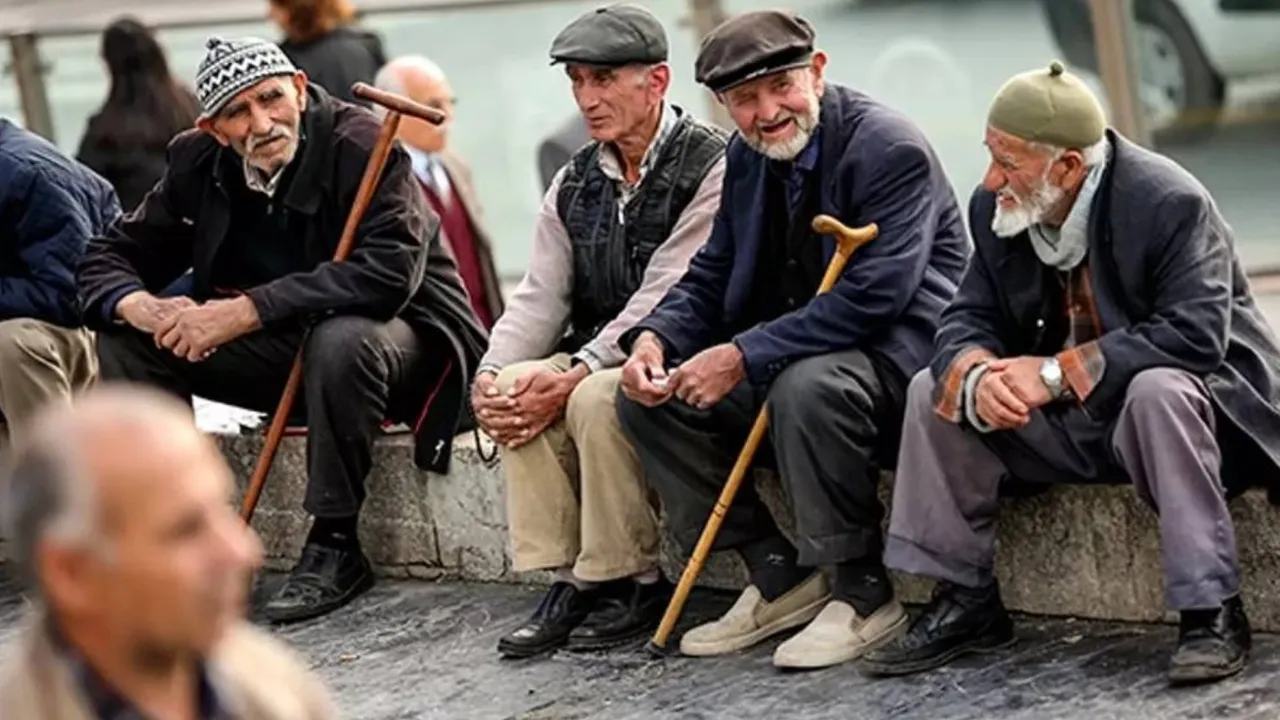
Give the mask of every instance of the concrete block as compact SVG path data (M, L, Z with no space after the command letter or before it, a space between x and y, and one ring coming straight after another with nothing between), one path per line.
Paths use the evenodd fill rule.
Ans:
M1173 619L1164 609L1164 585L1154 513L1140 503L1128 486L1055 487L1040 495L1003 501L996 561L1005 599L1011 609L1028 613L1126 621L1157 621ZM484 462L470 435L457 437L451 474L442 476L420 472L412 463L412 438L395 435L378 441L360 533L368 555L381 575L394 577L441 578L507 582L546 582L546 573L517 574L511 570L503 480L498 466ZM1280 516L1261 492L1251 492L1234 501L1232 509L1245 579L1244 597L1256 628L1280 632ZM270 567L287 568L297 557L309 520L300 508L305 484L304 438L285 439L253 523L263 538ZM727 589L742 588L746 571L733 553L713 555L700 577L700 585ZM220 442L244 489L261 446L260 436L220 436ZM772 473L758 473L752 480L788 535L792 527L786 496ZM895 578L904 601L925 602L932 584L916 578ZM663 567L672 578L678 577L685 561L667 538L664 542ZM881 489L886 505L892 490L892 479L887 475Z

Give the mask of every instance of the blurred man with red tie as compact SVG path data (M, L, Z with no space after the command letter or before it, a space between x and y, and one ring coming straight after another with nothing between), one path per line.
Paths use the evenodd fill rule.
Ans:
M460 159L446 149L454 102L451 86L440 67L428 58L414 55L396 58L385 65L377 74L375 82L379 88L405 96L423 104L443 111L450 119L439 127L407 116L401 120L399 137L412 159L414 172L422 185L426 199L441 219L441 232L458 265L459 273L470 296L473 309L486 329L490 329L504 308L498 276L493 261L490 239L483 222L480 207L472 185L470 171Z

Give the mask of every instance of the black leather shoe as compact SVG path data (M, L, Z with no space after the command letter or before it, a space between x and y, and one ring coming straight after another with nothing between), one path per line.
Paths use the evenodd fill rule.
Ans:
M643 584L627 578L603 585L595 610L570 634L568 649L575 651L598 651L622 646L650 634L658 625L674 590L672 584L663 576L656 583Z
M1217 611L1184 611L1181 616L1178 646L1172 658L1168 675L1170 682L1176 685L1186 685L1217 681L1236 674L1244 669L1251 647L1251 630L1241 599L1238 595L1226 601Z
M982 589L971 589L939 583L930 602L912 623L905 634L891 644L866 654L861 664L862 671L874 676L891 676L911 674L940 667L963 655L991 651L1010 646L1016 641L1012 620L1004 606L995 585Z
M347 604L374 585L372 570L367 560L359 550L343 550L310 544L304 547L299 561L282 586L263 608L263 616L271 622L284 623L300 621L325 615Z
M557 582L552 585L528 621L501 639L498 645L499 652L506 658L525 658L535 656L562 646L567 642L570 634L588 615L595 606L599 590L580 590L571 583Z

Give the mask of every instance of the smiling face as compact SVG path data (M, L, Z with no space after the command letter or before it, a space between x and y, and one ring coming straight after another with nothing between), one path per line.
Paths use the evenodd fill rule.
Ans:
M997 195L997 203L991 227L998 237L1013 237L1040 223L1060 224L1069 206L1069 199L1079 187L1087 170L1082 152L1075 150L1053 151L993 128L987 128L984 142L992 158L983 179L983 187Z
M640 132L664 97L670 80L670 69L664 64L649 66L601 67L571 63L564 68L571 81L574 98L587 125L590 137L599 142L616 143L623 137Z
M199 127L223 145L231 147L251 165L271 176L291 161L298 150L301 118L306 106L306 75L300 71L293 75L267 78L232 98L219 113L212 117L203 117L198 121Z
M820 101L824 87L823 73L827 60L825 54L819 51L814 54L809 66L766 75L729 89L720 96L746 143L758 152L772 159L788 161L794 159L807 145L820 120Z

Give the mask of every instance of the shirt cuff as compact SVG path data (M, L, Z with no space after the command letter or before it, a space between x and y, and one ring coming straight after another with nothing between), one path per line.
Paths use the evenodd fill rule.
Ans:
M937 415L952 423L959 423L964 419L965 397L964 399L965 382L970 370L980 364L996 359L994 353L982 347L972 346L958 351L935 386L934 410Z
M964 413L965 419L977 432L986 433L992 432L995 428L982 420L978 414L976 406L976 391L978 384L988 371L988 363L982 362L971 369L965 378L964 389Z
M603 364L599 358L592 352L586 349L582 349L572 356L572 360L586 365L591 373L597 372L603 368Z
M1092 341L1061 351L1055 356L1061 366L1066 383L1077 400L1082 403L1086 400L1101 380L1105 372L1106 362L1097 341Z
M474 376L477 377L483 373L490 372L496 376L501 371L500 367L491 363L480 365L477 369Z

